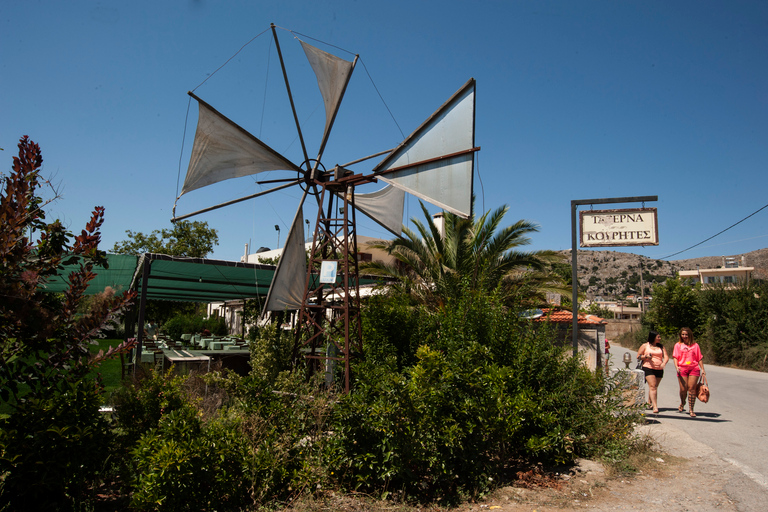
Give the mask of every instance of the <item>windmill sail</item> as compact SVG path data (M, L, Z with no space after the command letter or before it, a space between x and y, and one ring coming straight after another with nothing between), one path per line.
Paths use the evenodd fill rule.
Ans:
M475 108L475 81L471 78L462 88L378 165L373 169L378 178L448 211L464 217L471 216L474 158L474 130Z
M277 265L262 314L263 317L267 311L281 311L297 309L301 307L306 284L305 280L307 275L306 256L304 243L303 206L307 193L305 192L293 221L286 240L283 252Z
M291 170L302 172L299 168L264 143L224 116L193 94L188 93L199 102L199 113L197 129L187 174L179 197L187 192L228 179L256 174L272 170Z
M387 186L375 192L363 194L355 194L355 207L373 220L396 236L400 236L403 225L402 221L403 215L405 192L391 185Z
M326 123L322 140L326 142L340 103L354 67L353 63L345 60L323 51L300 40L303 48L317 79L326 110Z

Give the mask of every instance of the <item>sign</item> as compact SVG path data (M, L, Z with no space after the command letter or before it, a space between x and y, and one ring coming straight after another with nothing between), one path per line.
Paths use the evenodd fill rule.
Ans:
M598 210L580 211L580 247L644 246L649 245L658 245L658 225L656 208L635 209Z
M320 277L319 282L325 284L333 284L336 282L338 265L338 261L321 261Z

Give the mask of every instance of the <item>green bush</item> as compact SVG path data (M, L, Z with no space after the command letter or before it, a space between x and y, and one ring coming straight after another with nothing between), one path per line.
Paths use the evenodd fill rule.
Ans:
M699 302L705 327L703 334L697 338L708 360L714 363L725 365L734 365L755 370L768 371L768 300L768 284L754 281L735 288L726 288L722 286L704 288L699 295Z
M294 333L280 328L278 324L270 324L255 331L249 345L250 353L250 363L253 374L261 376L266 382L275 382L280 374L292 368L291 361L295 340Z
M559 463L598 453L595 432L616 431L618 402L605 399L603 378L587 370L578 359L566 357L555 344L551 329L535 329L501 306L495 298L468 293L431 315L423 315L413 339L423 340L415 355L416 363L402 372L373 358L354 367L355 387L352 393L342 397L334 410L332 430L334 435L329 444L329 467L339 468L335 476L342 485L371 492L393 489L424 499L456 500L463 496L475 496L493 487L511 459ZM377 325L387 326L386 309L379 306ZM391 311L396 319L401 314L397 305ZM368 346L378 337L369 337ZM630 435L625 428L622 440Z
M228 331L226 323L224 319L220 317L204 317L200 315L192 314L181 314L173 317L162 325L161 330L173 340L180 340L182 334L198 334L207 328L213 335L222 336L227 335Z
M145 432L157 428L163 416L177 410L187 407L189 400L183 388L185 377L179 376L174 376L169 372L163 373L151 372L147 378L130 382L114 393L112 398L115 411L116 425L125 446L129 449L133 447L138 440Z
M219 382L233 397L233 403L239 404L231 410L243 416L243 434L248 444L248 465L250 473L249 483L253 502L265 506L285 503L299 495L325 487L328 470L324 459L325 447L330 431L328 419L333 407L333 395L319 386L312 379L307 383L299 372L281 374L276 382L267 382L255 373L245 379L229 373L230 385Z
M71 382L62 382L51 388L45 397L28 397L18 413L12 414L0 423L0 480L4 480L2 500L11 505L11 510L68 510L84 500L90 500L85 482L90 482L104 470L109 456L110 432L105 418L99 413L100 392L94 381L79 380Z
M426 321L425 317L426 313L425 309L417 306L415 302L405 295L374 295L367 300L364 311L363 332L366 359L380 365L395 365L394 367L401 370L416 363L416 352L421 342L419 325Z
M98 248L104 216L104 207L95 207L89 220L75 237L59 220L46 222L45 201L37 195L37 188L46 181L39 173L43 162L39 146L25 137L21 138L11 172L3 175L0 185L0 217L4 220L0 242L0 399L0 506L8 510L71 510L92 507L95 491L109 458L110 435L106 421L99 412L102 390L101 382L90 374L95 362L131 348L125 343L103 355L92 358L89 349L93 339L127 307L135 297L135 291L118 296L106 292L86 308L84 296L98 266L106 264L105 253ZM67 286L60 295L45 290L49 279L63 273L63 263L76 267L65 276Z
M248 495L246 456L246 444L237 421L218 419L203 424L199 412L193 407L186 406L164 415L156 428L145 433L132 453L135 459L136 473L131 504L133 509L150 511L161 510L186 511L238 510L247 503Z

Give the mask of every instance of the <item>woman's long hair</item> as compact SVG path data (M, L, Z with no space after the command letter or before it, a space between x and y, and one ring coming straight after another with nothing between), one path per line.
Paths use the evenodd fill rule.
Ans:
M662 343L660 342L656 343L656 339L658 335L659 334L655 331L649 331L648 338L647 342L648 341L649 345L654 345L659 347L663 347Z

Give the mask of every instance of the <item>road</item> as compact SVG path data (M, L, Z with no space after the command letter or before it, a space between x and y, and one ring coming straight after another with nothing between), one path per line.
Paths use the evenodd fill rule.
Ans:
M678 413L679 397L678 386L673 364L671 359L659 388L658 403L660 412L655 415L649 411L647 415L650 423L663 425L667 429L679 429L695 440L711 448L716 456L736 468L738 472L730 472L724 490L739 504L738 511L768 511L768 374L704 364L712 396L707 405L698 401L695 407L697 418L690 418L687 413ZM629 366L634 369L636 352L611 343L611 366L625 368L622 359L624 353L629 352L633 361Z

